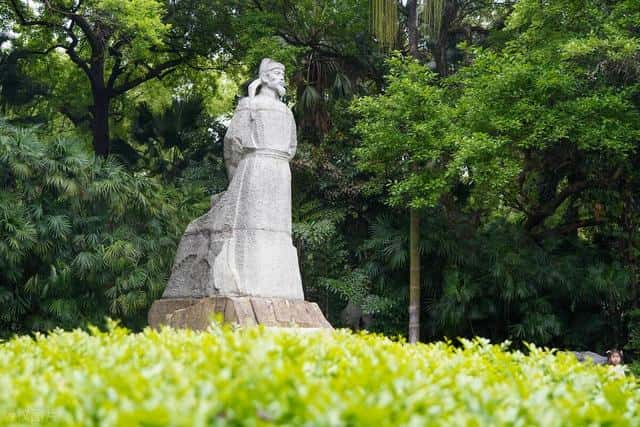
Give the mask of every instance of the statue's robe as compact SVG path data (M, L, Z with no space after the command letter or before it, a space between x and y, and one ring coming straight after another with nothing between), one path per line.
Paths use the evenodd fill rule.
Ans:
M296 150L296 127L292 113L284 103L266 96L258 96L251 98L243 98L239 103L226 134L224 144L225 161L230 181L227 191L212 198L212 206L208 213L190 223L180 243L169 282L163 296L165 298L222 296L250 296L304 299L296 250L291 240L291 176L289 162Z

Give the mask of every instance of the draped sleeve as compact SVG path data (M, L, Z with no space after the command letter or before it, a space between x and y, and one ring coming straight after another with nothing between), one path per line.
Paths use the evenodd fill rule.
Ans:
M242 156L244 147L252 145L250 140L252 131L250 105L248 98L242 98L238 105L224 137L224 146L223 155L229 181L231 181Z
M289 146L289 150L290 158L292 158L295 156L297 148L297 129L295 121L292 114L290 114L290 119L291 133Z

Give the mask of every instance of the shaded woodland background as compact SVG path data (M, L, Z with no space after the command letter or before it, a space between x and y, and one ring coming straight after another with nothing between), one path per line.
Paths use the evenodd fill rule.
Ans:
M104 324L107 315L136 330L145 326L148 307L163 292L178 241L188 222L208 209L211 195L224 190L227 183L221 154L226 122L264 55L286 64L289 84L287 99L298 122L299 150L292 163L294 235L307 298L318 302L333 324L362 327L392 335L407 334L411 211L419 217L421 340L475 336L575 349L640 348L638 263L640 104L640 4L635 0L520 0L516 2L475 0L397 1L171 0L56 0L40 1L0 0L0 335ZM409 25L416 9L418 26Z

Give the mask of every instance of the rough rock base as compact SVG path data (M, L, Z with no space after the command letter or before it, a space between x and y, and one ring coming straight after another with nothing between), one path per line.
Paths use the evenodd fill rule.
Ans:
M216 315L221 316L225 322L241 326L251 326L262 325L270 327L327 328L333 328L325 318L317 304L300 300L293 300L278 298L241 297L224 297L193 298L168 298L157 300L153 303L148 315L149 325L154 328L165 325L177 328L187 328L195 330L203 330L208 327L212 317Z

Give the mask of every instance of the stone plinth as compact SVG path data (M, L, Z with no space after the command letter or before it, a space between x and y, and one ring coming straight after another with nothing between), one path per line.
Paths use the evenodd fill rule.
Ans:
M149 325L156 328L162 325L166 325L177 328L187 328L195 330L203 330L208 327L213 316L217 315L222 316L225 322L245 327L250 326L263 325L269 327L332 328L325 318L317 304L300 300L293 300L278 298L244 297L229 297L220 296L201 298L166 298L155 301L150 309L148 317Z

